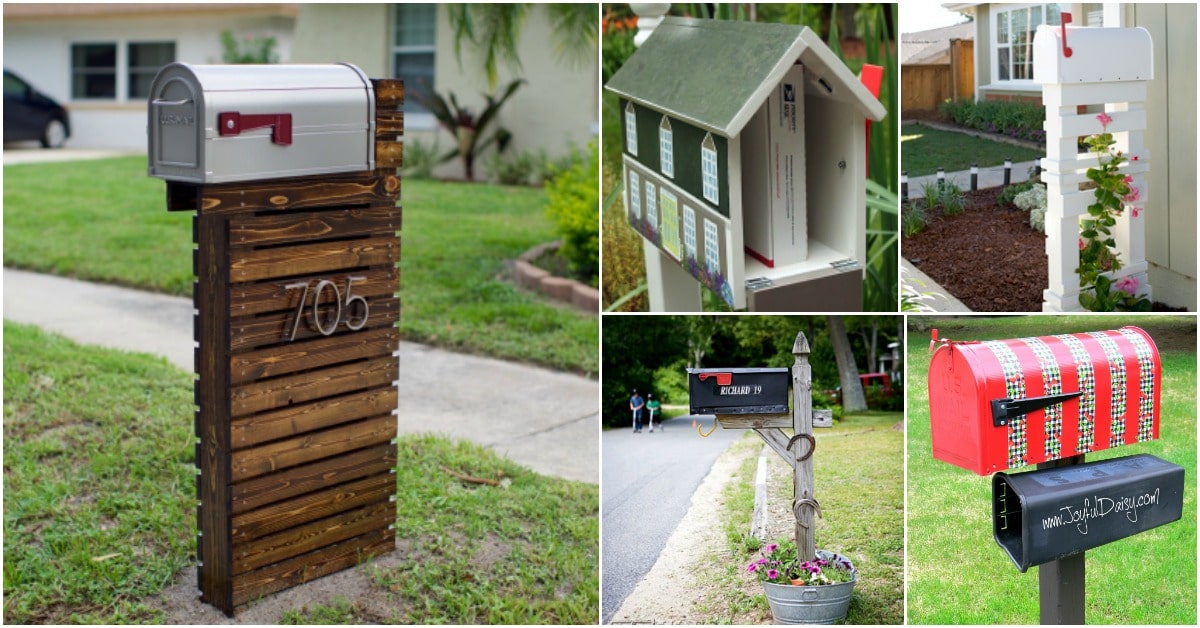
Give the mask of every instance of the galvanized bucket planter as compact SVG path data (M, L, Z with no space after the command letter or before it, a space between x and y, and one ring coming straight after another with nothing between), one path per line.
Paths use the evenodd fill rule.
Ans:
M854 578L848 582L829 585L809 586L783 585L763 581L764 589L776 624L832 624L846 617L857 578L856 573ZM830 552L818 551L818 555L832 561L833 557L842 558Z

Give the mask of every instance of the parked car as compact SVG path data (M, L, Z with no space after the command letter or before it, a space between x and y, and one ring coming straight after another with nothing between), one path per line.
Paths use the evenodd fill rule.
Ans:
M6 69L4 73L4 118L3 139L4 143L27 140L38 140L45 148L60 148L70 135L70 124L68 112L61 104L33 88L27 81Z

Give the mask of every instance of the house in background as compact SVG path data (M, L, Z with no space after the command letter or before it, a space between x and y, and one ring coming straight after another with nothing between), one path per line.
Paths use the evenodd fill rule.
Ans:
M221 33L227 29L237 37L275 37L280 63L354 63L369 76L405 78L409 95L427 85L442 94L455 93L460 103L480 109L487 89L479 56L464 45L461 69L455 55L453 35L445 5L429 4L4 4L4 65L71 110L72 120L71 146L146 150L146 101L151 80L161 66L174 61L196 64L222 63ZM598 131L598 61L594 57L581 67L559 62L553 51L550 22L544 9L528 12L518 50L527 83L510 99L493 123L512 131L511 151L543 151L552 158L585 146ZM443 153L458 144L413 97L405 102L406 140L432 144L436 141ZM461 167L456 159L434 171L439 176L461 177ZM498 86L513 80L512 72L501 65Z
M810 28L737 21L666 18L605 85L620 98L624 175L628 221L650 246L645 254L660 256L664 267L679 267L734 307L766 310L861 311L862 268L865 264L865 119L881 120L887 111Z
M1196 58L1197 4L1121 3L1070 4L1073 26L1145 27L1152 37L1155 79L1150 82L1146 104L1148 124L1145 141L1150 153L1150 200L1146 208L1146 251L1154 300L1193 311L1197 308L1197 255L1196 119L1197 69ZM1041 104L1041 86L1033 81L1033 36L1038 24L1060 24L1059 4L949 3L943 7L972 16L975 29L975 100L1018 100Z

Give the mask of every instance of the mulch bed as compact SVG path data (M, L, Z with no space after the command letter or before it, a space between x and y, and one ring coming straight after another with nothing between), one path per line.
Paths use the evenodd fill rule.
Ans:
M929 225L916 236L902 238L902 255L973 311L998 312L1040 312L1042 308L1042 292L1048 282L1045 236L1029 227L1029 213L1018 209L1000 206L996 201L1000 188L964 192L966 211L956 216L944 216L937 210L929 211Z

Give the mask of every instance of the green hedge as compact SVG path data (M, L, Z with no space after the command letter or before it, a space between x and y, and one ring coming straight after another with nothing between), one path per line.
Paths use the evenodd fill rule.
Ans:
M939 105L939 111L953 120L955 124L982 131L1004 135L1014 138L1044 143L1045 133L1043 126L1045 119L1045 110L1042 106L1030 103L1013 101L993 101L987 100L976 102L970 98L958 100L947 100Z
M578 278L595 285L599 270L599 212L598 169L598 151L596 142L592 142L586 159L558 173L546 187L548 197L547 214L554 224L555 233L562 239L561 255L567 259L572 273Z

